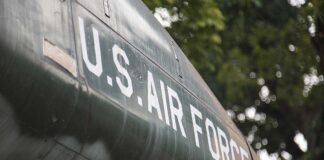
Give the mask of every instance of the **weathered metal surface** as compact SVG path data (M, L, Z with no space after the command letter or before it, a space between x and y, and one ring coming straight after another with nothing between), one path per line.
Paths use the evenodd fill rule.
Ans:
M140 0L109 0L109 16L104 0L63 0L0 0L0 31L3 35L0 40L0 159L7 159L122 159L227 159L253 159L247 143L210 90L173 40L154 18ZM48 39L50 45L43 43L44 39Z

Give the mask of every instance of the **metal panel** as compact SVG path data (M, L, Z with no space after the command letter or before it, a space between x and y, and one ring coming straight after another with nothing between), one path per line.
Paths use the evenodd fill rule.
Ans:
M128 0L110 0L111 17L107 20L104 13L103 5L103 0L95 0L91 1L85 0L76 0L91 13L114 30L118 34L132 45L137 49L142 52L157 65L161 66L165 70L173 77L177 77L178 75L176 70L173 69L177 67L177 63L171 45L170 40L171 38L164 28L160 24L152 15L151 11L140 1Z
M2 132L0 132L0 158L11 159L68 159L72 158L83 159L212 159L212 155L208 144L218 140L216 145L226 152L226 145L230 151L226 155L233 159L231 152L238 159L242 158L241 150L235 152L229 144L232 140L244 150L249 151L246 143L236 129L226 115L219 102L215 99L207 86L177 46L172 49L170 37L154 18L141 1L129 0L112 1L110 18L106 16L102 0L87 1L83 0L73 3L71 11L70 1L34 0L29 1L9 0L0 2L0 30L3 35L0 39L0 92L5 102L0 108L0 125ZM68 54L77 60L79 75L77 79L69 74L61 67L43 56L43 38L47 38L61 50L63 54ZM223 137L219 136L208 139L206 126L207 117L217 130L217 135L224 133ZM196 140L193 127L195 123L202 128L202 132L198 134L200 147L196 147ZM195 122L192 117L191 105L201 112L201 118L197 118ZM82 49L81 23L84 28L84 38L85 42ZM150 112L148 104L154 98L159 99L153 101L155 106ZM132 82L133 92L126 91L129 85L129 78ZM174 56L175 52L179 59L179 63ZM179 74L183 75L183 80L179 79ZM114 50L119 53L113 57ZM160 115L156 105L160 106ZM98 67L101 60L102 68ZM223 160L225 157L218 153ZM248 154L246 159L252 158ZM74 28L71 26L74 19ZM76 36L72 35L75 29ZM88 61L84 60L87 54ZM171 103L173 112L171 116ZM214 144L212 149L216 149ZM178 115L182 112L183 116Z
M213 159L208 146L209 142L206 136L205 122L207 118L211 120L217 130L224 132L224 136L219 139L219 145L230 147L229 145L230 141L234 141L237 147L242 150L237 151L236 158L241 158L243 150L247 159L251 159L247 145L239 133L235 133L230 127L226 116L214 108L208 107L166 72L160 66L156 64L142 52L138 50L130 43L114 32L95 16L88 12L83 6L75 4L75 16L76 32L80 34L77 37L77 47L78 53L82 54L83 64L83 69L92 97L94 104L91 110L89 130L89 138L90 142L86 142L86 146L94 145L104 152L103 156L110 157L113 159L151 159L155 156L155 159ZM199 137L201 146L196 147L190 105L195 106L202 114L202 118L198 124L204 129ZM182 108L183 116L180 120L176 118L171 120L171 115L170 89L174 91L178 96L179 100L176 105L177 109ZM154 79L153 82L156 89L155 93L161 113L156 109L150 111L148 107L150 90L149 75ZM89 158L95 158L94 150L90 147L80 153ZM161 81L164 85L164 88L168 88L166 92L167 100L163 102L163 91ZM121 86L127 87L132 86L132 91L125 93ZM114 60L114 54L116 47L118 53L122 53ZM169 110L167 113L162 111L165 104ZM118 64L126 71L118 70ZM228 157L233 151L229 149ZM166 119L170 119L168 124ZM118 85L118 79L121 81Z

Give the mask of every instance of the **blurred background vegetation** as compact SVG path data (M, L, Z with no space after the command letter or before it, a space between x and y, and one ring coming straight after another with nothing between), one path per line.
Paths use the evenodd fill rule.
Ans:
M190 0L143 0L184 51L218 98L254 149L263 157L269 156L275 159L303 159L318 160L324 157L324 43L324 0L318 0Z

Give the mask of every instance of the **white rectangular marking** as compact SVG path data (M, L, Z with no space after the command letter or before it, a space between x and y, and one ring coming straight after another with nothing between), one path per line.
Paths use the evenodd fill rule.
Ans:
M138 99L138 103L142 108L143 106L142 98L138 96L137 99Z
M43 54L61 66L69 72L75 77L77 77L77 70L76 63L75 59L70 56L70 55L66 53L61 49L54 45L46 39L44 39L43 44Z
M107 83L111 86L113 86L113 82L111 77L107 76Z

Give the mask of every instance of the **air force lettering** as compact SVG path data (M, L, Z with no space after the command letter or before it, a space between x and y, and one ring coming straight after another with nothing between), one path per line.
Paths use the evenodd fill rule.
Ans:
M204 144L203 148L208 148L211 157L215 160L250 160L249 151L241 146L225 132L224 127L216 125L211 117L208 116L204 111L203 107L200 108L188 103L184 105L181 100L182 94L178 94L178 91L172 86L176 86L178 84L167 84L170 83L176 83L171 80L166 83L165 78L155 76L155 73L148 69L142 73L146 73L142 77L147 77L144 81L146 89L145 88L147 101L142 102L140 97L138 97L141 107L143 106L147 112L167 126L172 128L175 133L180 133L183 138L194 142L193 148L201 149ZM133 81L130 73L133 68L129 67L134 59L129 59L130 54L136 54L134 53L126 53L124 49L115 43L108 51L103 51L100 42L100 31L93 26L91 30L92 34L85 31L85 24L83 18L78 17L79 22L80 40L83 63L87 70L92 73L95 77L100 78L101 76L110 77L110 76L104 74L105 69L102 64L107 62L102 59L102 51L106 54L111 55L113 63L107 65L116 69L116 75L104 84L112 86L113 82L116 82L120 92L120 96L125 96L125 99L130 101L132 97L138 96L136 91L133 85L137 83L137 81ZM93 41L92 52L89 51L91 46L87 46L86 36L92 36ZM89 54L94 54L95 62L91 62L89 58ZM202 143L207 142L206 144Z

